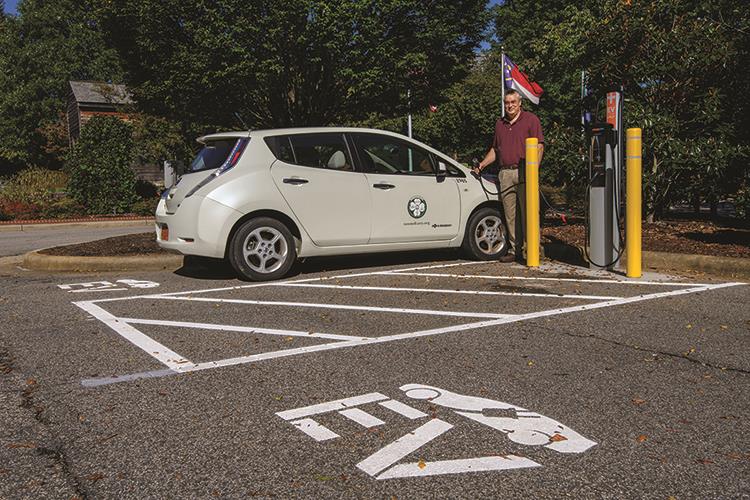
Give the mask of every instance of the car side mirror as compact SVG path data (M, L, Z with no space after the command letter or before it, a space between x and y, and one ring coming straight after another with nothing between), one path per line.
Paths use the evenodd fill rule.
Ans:
M438 165L437 176L440 178L444 178L447 174L448 168L447 170L447 165L442 161L438 161Z

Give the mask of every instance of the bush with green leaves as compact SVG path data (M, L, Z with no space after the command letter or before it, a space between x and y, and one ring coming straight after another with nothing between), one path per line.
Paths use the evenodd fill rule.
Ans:
M56 197L56 193L63 191L67 183L68 177L64 172L45 169L37 167L31 167L14 174L0 189L0 198L8 201L28 204L45 205L53 202Z
M81 136L74 146L66 164L70 177L68 189L71 196L85 207L86 211L91 214L112 214L128 212L137 198L135 191L135 176L131 167L134 157L134 151L131 125L115 117L94 117L81 129Z

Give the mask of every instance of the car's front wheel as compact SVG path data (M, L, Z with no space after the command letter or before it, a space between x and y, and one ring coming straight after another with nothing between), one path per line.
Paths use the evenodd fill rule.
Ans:
M501 214L496 208L484 207L473 214L468 221L465 237L462 248L469 258L477 260L494 260L506 254L508 250L508 244Z
M287 226L275 219L266 217L260 217L245 221L233 236L228 254L230 262L235 270L242 278L254 281L267 281L281 278L288 273L296 259L296 250L293 238Z

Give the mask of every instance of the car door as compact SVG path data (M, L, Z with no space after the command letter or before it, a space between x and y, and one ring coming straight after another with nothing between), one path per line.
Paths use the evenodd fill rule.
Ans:
M457 184L444 177L438 177L435 172L435 158L431 153L413 143L390 135L371 133L353 133L352 136L360 163L365 172L372 202L372 227L370 243L393 243L427 241L446 241L457 237L460 221L460 197Z
M315 244L322 247L367 244L371 229L371 212L369 188L364 174L354 170L350 149L342 133L309 133L270 137L265 138L267 143L277 158L271 168L271 173L276 186L307 233Z

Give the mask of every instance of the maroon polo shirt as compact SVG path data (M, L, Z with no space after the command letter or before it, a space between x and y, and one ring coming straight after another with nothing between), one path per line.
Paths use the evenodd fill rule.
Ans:
M538 117L531 112L521 111L516 121L512 125L507 118L502 118L497 121L493 143L497 159L501 167L506 166L519 164L525 157L525 141L527 138L536 137L540 143L544 143L544 138Z

